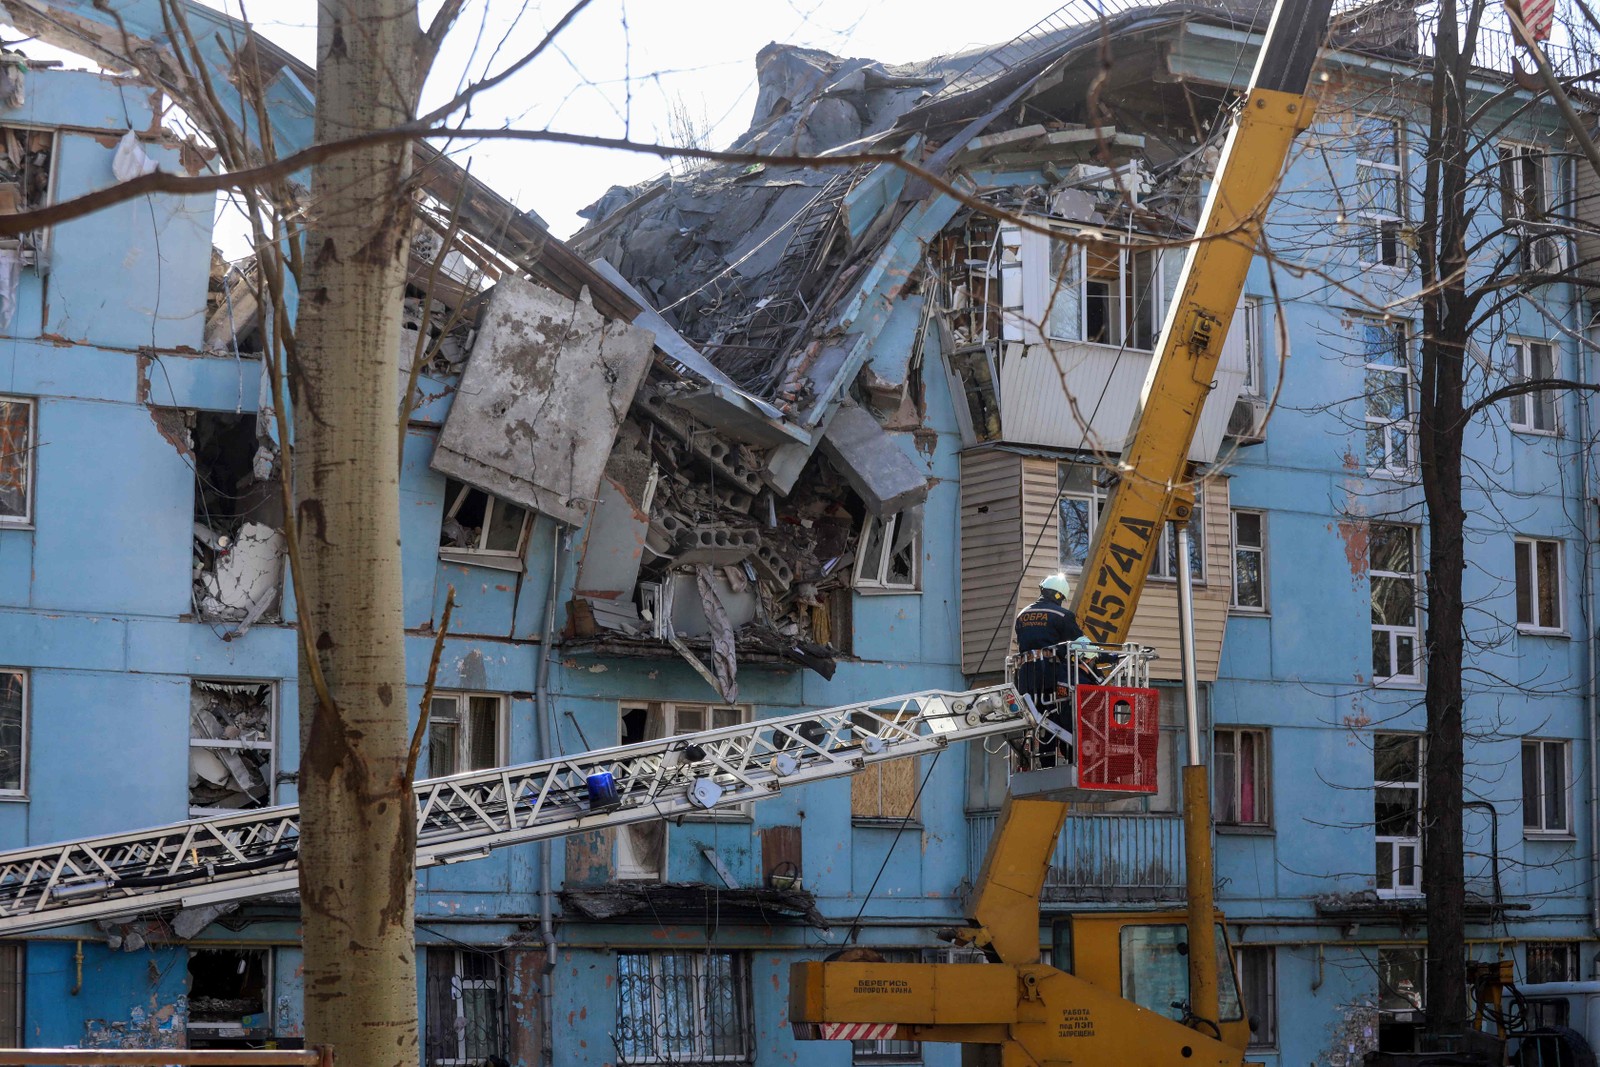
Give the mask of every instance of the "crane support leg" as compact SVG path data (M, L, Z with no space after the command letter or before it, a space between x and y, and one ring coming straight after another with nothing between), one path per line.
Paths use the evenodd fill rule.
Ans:
M1121 1067L1171 1067L1176 1064L1212 1067L1239 1067L1243 1052L1074 976L1040 964L891 964L806 962L791 967L789 1017L797 1035L821 1036L822 1023L894 1023L896 1039L999 1045L1006 1067L1063 1064L1117 1064Z

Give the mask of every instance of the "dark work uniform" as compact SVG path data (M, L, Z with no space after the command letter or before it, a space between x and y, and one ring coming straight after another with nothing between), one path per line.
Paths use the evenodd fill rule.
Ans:
M1019 612L1014 623L1019 652L1032 652L1071 642L1084 635L1073 612L1047 595L1042 595L1039 599ZM1073 727L1071 708L1064 704L1057 706L1058 663L1051 658L1023 663L1019 668L1016 681L1019 691L1033 698L1037 707L1059 725L1069 730ZM1070 750L1064 755L1071 760Z

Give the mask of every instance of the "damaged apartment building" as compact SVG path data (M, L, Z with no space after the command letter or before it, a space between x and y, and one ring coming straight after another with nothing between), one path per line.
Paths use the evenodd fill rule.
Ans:
M758 156L828 155L830 165L706 164L605 193L567 243L425 146L394 394L411 405L400 483L409 702L428 721L423 774L449 775L1001 676L1013 614L1047 573L1080 571L1220 149L1225 114L1248 75L1261 28L1225 5L1163 4L1101 17L1073 4L1007 44L899 67L775 44L756 57L759 99L738 148ZM281 448L262 361L271 321L256 303L255 264L214 255L212 199L156 196L54 226L0 251L0 287L12 276L0 346L0 847L20 847L296 801L296 611L283 564ZM1313 274L1253 267L1191 455L1201 479L1193 532L1198 675L1215 778L1219 882L1264 1063L1332 1063L1410 1024L1421 973L1419 611L1375 609L1422 583L1416 519L1374 519L1373 497L1406 507L1409 407L1369 403L1411 388L1404 301L1335 299ZM891 1042L795 1044L785 1023L787 966L855 943L895 960L951 959L934 931L960 923L1006 788L1005 756L977 747L880 765L738 809L513 847L418 872L417 931L425 1064L892 1063L955 1067L959 1048ZM287 1048L304 1037L296 901L293 894L63 929L0 944L0 1045ZM161 121L158 93L112 54L124 31L161 50L158 4L124 4L117 28L92 2L6 2L12 27L95 59L111 74L51 69L0 54L0 203L60 199L119 180L136 152L173 171L206 163ZM1346 15L1327 59L1322 117L1291 164L1268 234L1336 232L1350 245L1343 292L1404 287L1402 154L1413 111L1372 112L1396 71L1416 62L1417 17L1392 4ZM1523 697L1540 736L1498 740L1509 778L1489 786L1499 844L1470 874L1530 908L1469 907L1526 975L1574 977L1596 948L1580 861L1592 844L1577 804L1525 807L1528 759L1537 792L1586 775L1581 699L1565 691ZM1173 903L1183 894L1175 539L1169 531L1134 626L1165 691L1159 794L1071 811L1046 880L1042 943L1068 968L1067 911ZM1515 619L1519 576L1576 585L1586 539L1561 523L1580 489L1548 489L1572 439L1509 428L1493 447L1534 473L1517 545L1484 554L1479 602ZM312 70L259 41L236 79L238 23L194 3L185 7L221 85L265 88L281 152L309 143ZM1546 676L1581 677L1591 623L1568 611L1517 633ZM1529 167L1561 146L1543 114L1514 127ZM1516 343L1578 360L1530 313ZM421 709L428 662L453 589L437 688ZM1520 416L1577 426L1575 398ZM896 152L938 181L856 157Z

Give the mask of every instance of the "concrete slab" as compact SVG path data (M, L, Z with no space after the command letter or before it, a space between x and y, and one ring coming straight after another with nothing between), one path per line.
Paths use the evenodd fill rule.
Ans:
M581 523L591 510L617 431L647 370L654 341L650 332L633 325L604 319L587 300L575 301L509 274L492 290L473 350L430 465L434 469L510 501L570 523Z
M824 452L865 503L871 514L880 517L901 511L926 499L928 481L871 414L851 401L841 405L821 443Z

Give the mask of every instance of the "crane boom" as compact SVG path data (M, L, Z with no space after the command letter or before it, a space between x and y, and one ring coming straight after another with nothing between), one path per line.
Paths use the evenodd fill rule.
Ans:
M1130 441L1117 468L1118 479L1098 521L1073 604L1080 626L1098 644L1125 642L1152 564L1164 521L1187 521L1195 503L1188 457L1205 402L1212 390L1223 347L1270 204L1294 138L1311 123L1315 103L1306 95L1312 67L1328 22L1331 0L1294 0L1277 5L1246 96L1241 102L1223 151L1145 381Z
M525 764L421 781L414 786L418 816L417 867L421 868L485 856L494 848L775 797L786 786L852 775L870 764L939 750L953 742L1018 731L1036 723L1011 686L1001 685L961 692L928 690ZM175 906L240 900L298 888L299 808L283 806L82 840L0 853L0 936ZM588 779L597 772L609 773L616 795L592 798Z

